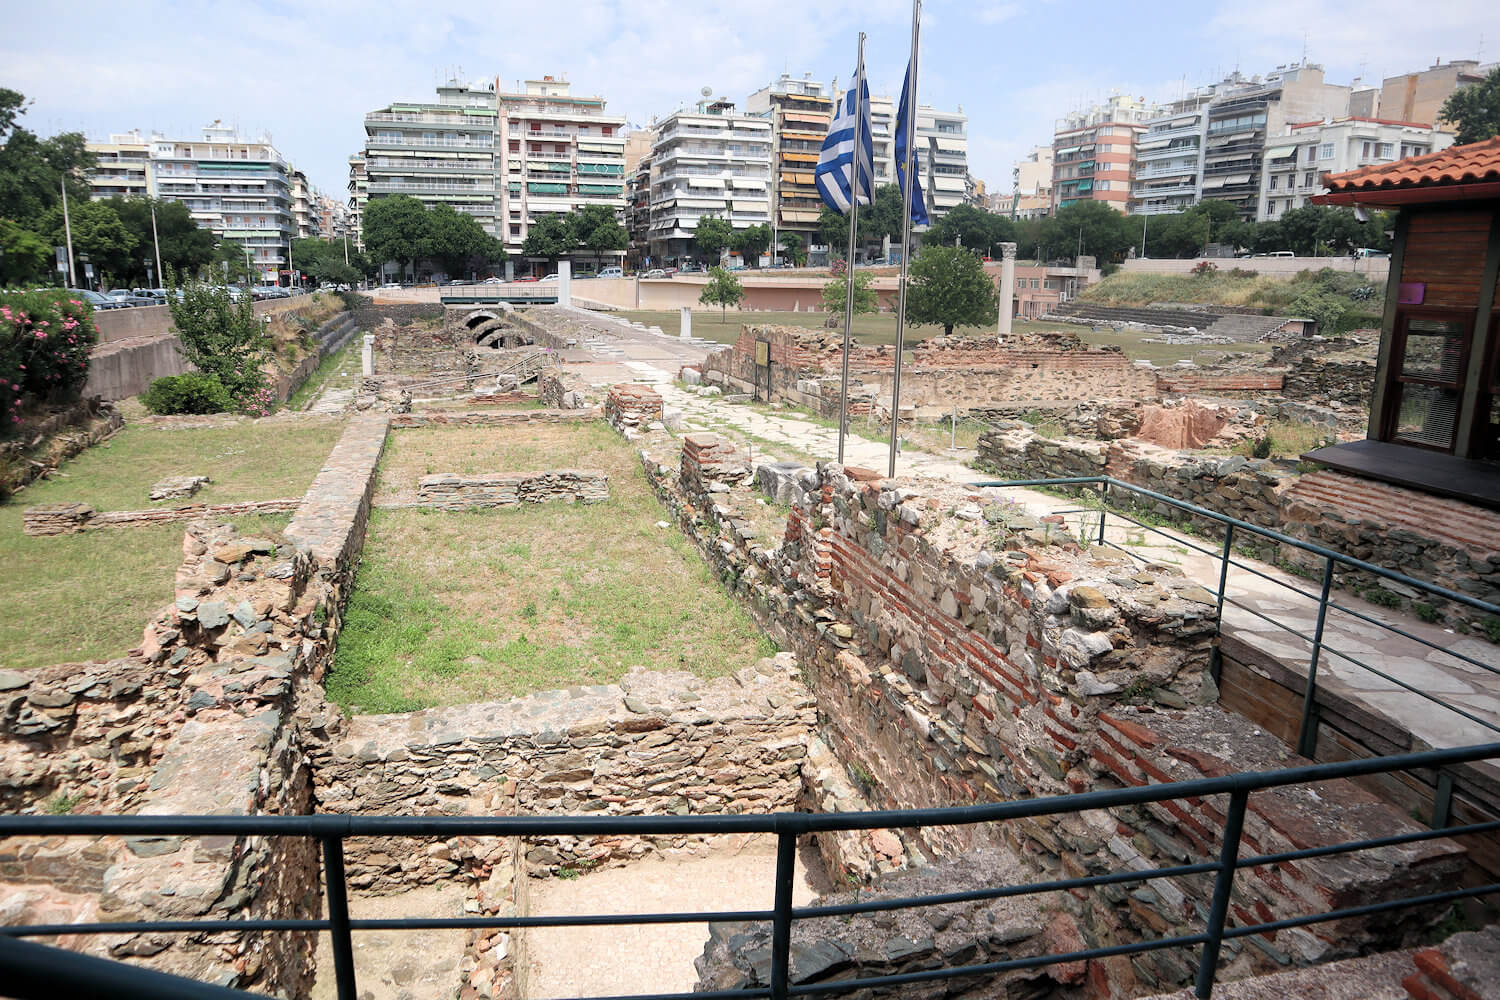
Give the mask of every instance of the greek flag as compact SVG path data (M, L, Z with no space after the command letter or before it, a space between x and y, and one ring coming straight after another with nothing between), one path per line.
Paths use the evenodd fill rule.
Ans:
M926 225L930 223L920 182L919 151L915 148L914 135L916 113L914 87L915 53L909 62L898 109L895 142L895 157L898 182L904 195L906 191L906 173L907 151L911 146L914 178L911 196L911 221L917 225Z
M824 202L840 214L847 215L851 205L851 187L850 168L854 158L856 114L858 118L860 154L858 165L858 203L867 205L872 203L873 145L871 135L870 98L861 61L854 78L855 82L840 102L822 147L815 175L815 183Z

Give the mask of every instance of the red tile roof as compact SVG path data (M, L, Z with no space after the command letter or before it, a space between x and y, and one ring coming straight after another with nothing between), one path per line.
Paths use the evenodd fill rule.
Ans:
M1441 152L1324 176L1323 182L1329 189L1329 195L1354 195L1357 201L1362 193L1377 193L1428 187L1494 183L1500 181L1500 136L1485 141L1449 148Z

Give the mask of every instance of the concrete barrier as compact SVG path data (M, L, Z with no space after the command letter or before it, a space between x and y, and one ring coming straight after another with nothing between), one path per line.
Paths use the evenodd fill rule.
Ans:
M174 333L170 311L166 305L96 311L94 315L95 324L99 332L101 344ZM259 316L290 311L307 304L307 297L299 296L285 299L272 299L253 303L255 312Z
M1137 273L1186 274L1205 259L1222 270L1237 268L1269 276L1290 278L1303 271L1316 271L1325 268L1364 275L1372 282L1384 282L1388 277L1390 258L1316 257L1253 257L1247 258L1143 259L1126 260L1121 266L1121 271Z

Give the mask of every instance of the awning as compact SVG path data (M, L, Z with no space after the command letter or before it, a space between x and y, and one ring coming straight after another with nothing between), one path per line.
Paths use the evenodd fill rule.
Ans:
M613 186L589 184L581 184L577 186L580 193L610 195L618 196L622 194L622 188L618 186Z
M566 194L567 190L567 185L563 184L539 183L529 183L527 186L529 192L536 194Z
M731 187L765 191L766 183L765 179L738 178L731 178L729 181Z
M816 141L820 141L825 138L825 133L820 133L808 131L796 131L788 129L784 129L781 134L783 138Z
M1202 186L1204 190L1211 189L1215 189L1223 187L1227 182L1227 178L1219 177L1214 178L1206 178L1203 182Z
M953 152L964 152L967 148L967 139L950 138L942 136L936 136L936 142L938 150Z
M734 199L731 203L733 209L737 211L754 212L767 212L769 207L768 202L764 200L756 201L748 201L744 199Z
M1265 156L1271 159L1283 158L1289 156L1295 156L1299 147L1295 145L1287 145L1267 149Z
M1076 146L1059 149L1055 151L1055 155L1058 156L1066 155L1078 152L1081 148L1081 146Z
M810 211L784 210L780 213L782 221L787 222L805 222L809 223L818 222L821 213Z
M724 180L720 178L700 177L689 177L687 182L689 188L697 187L704 188L722 189L725 185Z
M783 172L781 175L781 182L785 184L796 184L811 185L815 184L815 173L795 172Z
M798 163L809 163L816 164L818 159L817 154L796 152L785 152L781 154L783 160Z
M965 191L966 183L965 178L954 176L938 175L929 179L936 190L953 191Z

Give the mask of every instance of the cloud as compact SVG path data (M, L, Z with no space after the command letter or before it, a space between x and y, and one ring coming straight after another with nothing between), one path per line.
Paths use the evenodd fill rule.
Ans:
M1019 3L1007 2L988 5L979 12L979 21L984 24L993 25L1002 23L1017 17L1023 10L1023 5Z

